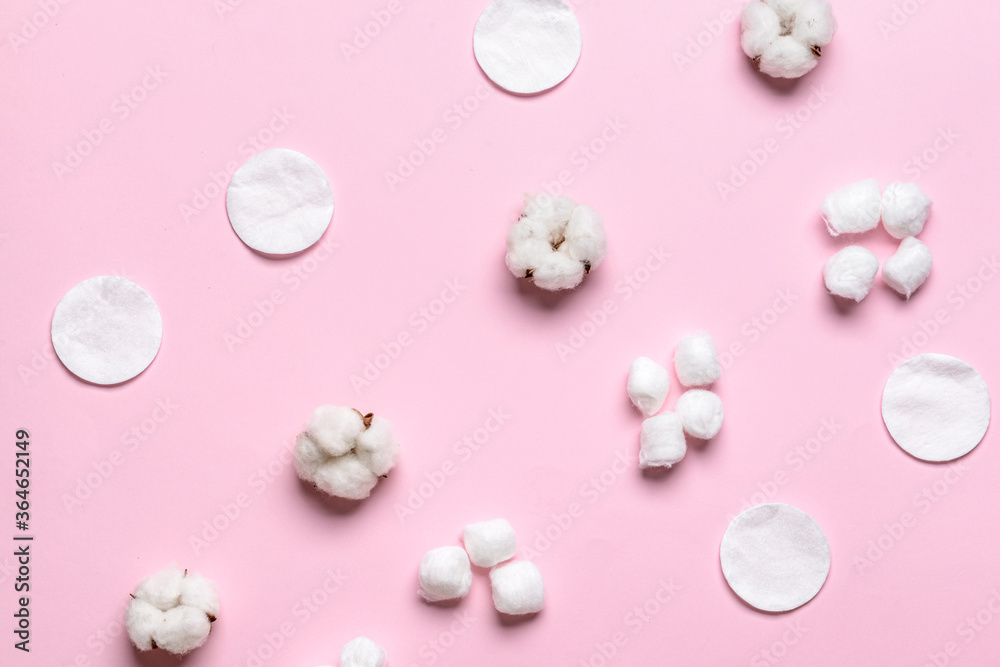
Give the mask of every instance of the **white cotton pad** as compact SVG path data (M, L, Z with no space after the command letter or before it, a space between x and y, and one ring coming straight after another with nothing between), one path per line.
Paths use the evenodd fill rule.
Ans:
M949 461L965 455L981 442L989 426L991 409L989 391L984 381L977 371L965 362L948 355L929 353L916 356L900 364L891 375L884 388L882 402L882 416L889 433L899 446L914 457L933 462Z
M510 523L503 518L466 525L463 532L463 541L465 548L472 563L477 566L487 568L514 557L516 553L516 534Z
M543 577L537 567L531 561L516 561L494 567L490 573L493 601L498 612L510 615L522 615L540 612L544 608L545 594Z
M339 660L340 667L385 667L387 659L386 652L377 644L366 637L358 637L346 644L342 649Z
M888 233L895 238L900 239L920 234L929 215L932 202L923 192L919 185L912 183L892 183L888 185L882 195L881 204L883 225Z
M777 503L757 506L743 512L733 519L723 536L720 553L722 570L729 585L736 594L752 606L762 611L781 612L797 608L812 599L825 583L830 567L830 551L826 536L818 525L809 515L790 505Z
M329 182L321 168L305 155L292 150L279 148L263 151L246 162L232 177L227 194L227 210L232 227L244 243L262 253L277 255L296 253L309 247L319 240L329 225L334 209L334 197Z
M473 43L476 58L481 68L494 83L513 93L530 94L547 90L562 82L574 69L580 57L582 41L579 23L570 7L561 0L493 0L482 13L476 25Z
M858 246L847 246L829 258L824 267L824 281L829 292L835 296L860 302L869 293L879 269L879 263L875 255L865 248Z
M855 234L873 230L877 225L881 216L882 199L877 180L870 178L843 187L828 195L821 204L820 210L829 232L833 236L844 234Z
M634 406L646 417L656 414L662 407L669 392L670 386L670 379L668 371L659 364L647 357L638 357L632 362L627 382L627 393Z
M720 430L723 422L723 407L721 399L713 392L702 389L691 389L680 396L676 403L674 410L681 422L685 432L692 437L706 440L714 438Z
M81 282L67 292L56 307L51 324L51 336L54 350L65 367L82 379L99 385L112 385L131 379L147 368L157 354L162 339L162 322L159 310L149 294L133 282L117 276L100 276Z
M914 237L905 237L895 253L884 264L882 270L882 276L886 283L894 290L908 299L926 280L930 274L933 262L931 253L927 246Z
M424 555L420 564L418 576L420 586L419 593L424 599L430 602L446 601L465 597L471 588L472 574L469 558L464 549L456 546L447 546L430 550Z
M640 434L640 448L639 463L641 469L665 467L671 468L682 460L686 454L687 446L681 421L677 415L670 412L666 412L643 421Z
M681 339L678 343L674 354L675 371L681 384L688 387L696 387L709 385L721 378L721 369L713 339L708 333L700 332Z
M212 581L196 573L190 573L173 567L148 577L138 584L126 610L126 630L132 643L141 651L161 649L181 656L202 645L207 639L219 612L218 594Z

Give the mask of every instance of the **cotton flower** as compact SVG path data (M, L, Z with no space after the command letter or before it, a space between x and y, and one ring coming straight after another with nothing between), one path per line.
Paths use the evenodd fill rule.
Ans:
M203 576L172 567L146 578L139 583L126 610L126 630L133 644L141 651L160 649L180 655L199 647L205 642L211 631L211 624L216 621L219 613L219 601L214 584Z
M742 15L741 45L746 55L756 62L761 72L777 78L799 78L816 67L822 50L833 38L837 26L828 0L753 0L745 6Z
M515 277L531 279L539 288L552 291L574 288L581 283L585 275L598 266L607 254L607 245L601 216L594 209L582 204L578 205L570 199L543 194L527 197L520 219L508 230L506 264Z
M380 478L388 474L398 461L399 445L396 441L389 421L371 414L363 415L355 409L338 406L321 406L315 410L313 415L297 438L294 450L294 464L299 477L331 495L352 500L360 500L368 497Z

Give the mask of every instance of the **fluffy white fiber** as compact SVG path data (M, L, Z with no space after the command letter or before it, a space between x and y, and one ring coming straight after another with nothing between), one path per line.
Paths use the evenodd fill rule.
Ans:
M756 62L761 72L777 78L798 78L812 70L817 64L823 47L831 41L837 28L830 4L825 0L754 0L745 6L742 15L741 45L746 55Z
M895 238L900 239L918 235L922 230L930 212L931 200L916 183L890 183L882 194L881 203L883 225L888 233Z
M669 392L670 386L670 379L668 371L659 364L647 357L638 357L632 362L627 382L627 393L634 406L646 417L656 414L662 407Z
M870 178L842 187L826 197L820 207L824 220L831 235L862 233L874 229L878 224L881 213L882 199L877 180Z
M445 546L428 551L422 559L418 575L420 587L419 593L426 601L435 602L464 598L471 588L472 572L468 556L465 550L457 546Z
M847 246L828 259L824 268L824 278L827 289L833 295L858 302L865 298L870 291L879 268L879 263L875 255L865 248L858 246Z
M352 640L344 646L340 654L339 663L340 667L385 667L387 658L386 652L372 640L362 636Z
M688 387L698 387L708 385L718 380L721 376L721 369L713 340L709 334L700 332L681 339L677 345L674 358L676 374L681 384Z
M684 432L693 437L705 440L713 439L720 431L723 421L723 407L721 399L713 392L702 389L691 389L680 396L674 408L675 413L681 422Z
M463 531L463 542L471 562L478 567L488 568L514 557L516 553L516 534L510 523L504 519L495 519L467 525Z
M197 573L188 573L174 567L147 577L138 584L126 611L126 630L133 644L142 651L160 648L173 654L184 654L204 644L219 613L219 603L214 583Z
M520 615L536 613L542 610L545 600L545 594L543 577L537 567L529 561L517 561L493 567L490 574L494 607L501 613L511 615Z
M669 468L680 462L686 454L687 448L683 427L680 419L675 413L667 412L644 420L641 427L639 463L641 469L665 467Z
M900 244L899 248L884 264L882 270L883 279L893 289L900 294L908 298L924 283L930 273L933 261L930 251L925 244L914 237L906 237Z
M526 203L520 219L510 228L507 237L506 265L515 277L531 279L539 288L552 291L574 288L581 283L585 274L597 267L607 254L607 244L601 217L595 210L583 204L578 205L570 199L541 194L526 197Z
M360 500L368 497L380 478L388 473L398 461L399 449L389 421L373 415L364 415L352 408L337 406L321 406L314 411L313 415L297 438L294 451L295 468L299 476L330 495L353 500Z

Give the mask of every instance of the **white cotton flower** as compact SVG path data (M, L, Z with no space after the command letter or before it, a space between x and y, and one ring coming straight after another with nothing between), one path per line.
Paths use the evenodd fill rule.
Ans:
M527 197L520 219L508 230L506 263L513 276L531 279L539 288L552 291L574 288L582 282L583 278L603 260L607 253L607 243L600 214L587 205L578 205L570 199L543 194Z
M385 667L387 659L386 651L373 641L363 636L354 639L346 644L341 651L339 661L340 667Z
M196 573L190 573L172 567L148 577L139 583L126 610L126 630L133 644L142 651L160 648L174 654L184 654L202 645L210 633L212 624L218 616L219 606L218 596L213 582Z
M903 239L895 254L885 261L882 270L883 279L891 288L908 299L926 280L930 274L933 262L931 253L927 246L915 237L910 236Z
M902 239L920 234L929 215L932 202L917 184L912 183L890 183L883 192L881 200L883 226L890 235L897 239Z
M753 0L744 7L742 14L741 45L746 55L756 62L761 72L777 78L799 78L816 67L822 50L833 38L837 26L828 0Z
M865 248L858 246L847 246L829 258L824 267L824 278L827 289L833 295L858 302L864 299L870 291L879 268L879 263L875 255Z
M360 500L368 497L380 478L388 474L398 461L399 445L395 438L389 421L371 414L365 415L354 409L340 406L321 406L315 410L313 416L305 425L306 430L298 435L294 449L294 465L299 477L330 495L353 500Z

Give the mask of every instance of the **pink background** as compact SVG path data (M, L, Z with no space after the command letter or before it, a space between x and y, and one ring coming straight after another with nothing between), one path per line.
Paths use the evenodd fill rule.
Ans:
M491 87L472 57L471 31L486 1L406 0L342 3L243 1L221 16L211 2L67 3L8 0L3 9L3 162L2 423L0 544L13 533L13 442L17 427L30 430L32 453L32 653L12 650L12 546L0 546L0 664L159 665L177 661L135 653L121 631L122 610L137 580L173 562L216 579L224 607L209 643L183 661L191 666L334 664L342 644L363 633L387 648L391 665L819 664L985 664L1000 651L1000 586L996 431L955 467L913 460L889 440L879 414L880 391L898 356L931 350L960 356L1000 387L996 340L1000 228L995 223L998 141L992 48L1000 21L997 3L836 2L839 30L816 72L785 86L757 75L739 50L734 2L633 4L577 0L584 45L578 69L560 87L537 97L515 97ZM858 307L839 308L823 290L820 267L838 246L819 222L817 205L835 187L869 176L918 182L936 202L923 239L935 253L934 275L907 304L880 282ZM717 387L727 406L723 433L664 477L643 477L635 464L640 423L623 390L629 361L642 353L668 364L678 338L699 328L712 333L721 351L737 346ZM337 246L282 260L262 258L242 244L229 226L218 181L255 151L247 140L304 151L325 169L338 199L333 222L322 242ZM812 515L828 535L834 564L824 589L810 604L782 616L755 612L729 591L718 563L718 545L732 515L760 500L789 502ZM156 299L164 319L163 347L146 373L107 389L80 382L52 357L48 327L58 299L80 280L114 272L138 282ZM547 580L547 607L535 620L506 626L492 609L487 576L478 572L470 596L455 608L430 608L416 596L416 566L426 549L456 543L464 523L499 516L509 518ZM302 484L281 457L313 408L322 403L347 404L391 418L403 443L402 463L369 499L353 510L325 502ZM577 292L550 298L514 281L503 266L504 236L526 192L537 192L562 176L566 194L603 212L611 255ZM101 141L69 174L52 167L89 134ZM374 12L387 24L356 54L343 51ZM723 200L717 186L755 154L750 176ZM421 164L392 190L384 177L412 154ZM880 230L861 240L884 261L895 244ZM384 367L367 387L351 386L368 362ZM377 356L405 333L411 342L392 359ZM505 414L497 432L483 436L491 409ZM424 503L402 519L398 509L422 492ZM437 302L450 280L460 285L453 303ZM664 264L644 269L654 251L671 255ZM780 291L792 305L771 311Z

